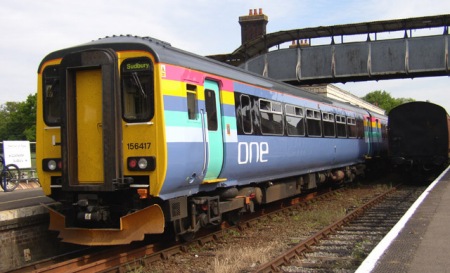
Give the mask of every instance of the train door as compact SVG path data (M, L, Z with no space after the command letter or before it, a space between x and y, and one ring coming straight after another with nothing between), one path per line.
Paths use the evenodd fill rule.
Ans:
M365 139L368 146L368 151L367 155L370 156L375 156L379 155L381 147L381 136L382 138L381 131L381 127L379 119L376 118L370 115L365 117L365 132L366 130L365 136L366 134Z
M373 137L373 155L375 156L379 156L380 152L381 142L381 127L379 119L375 118L374 122L372 123Z
M114 52L106 49L88 50L70 54L64 57L61 63L62 70L61 79L61 86L66 89L62 94L62 105L61 139L63 163L63 189L68 190L74 187L80 189L87 185L89 190L109 191L113 189L114 182L120 181L122 174L120 162L121 154L121 142L120 123L121 119L120 108L120 99L117 72L117 58Z
M207 148L206 169L206 173L204 179L204 183L220 182L217 179L222 169L223 161L223 138L222 119L219 88L218 83L210 80L206 80L204 86L206 118L207 122Z
M372 144L373 142L372 137L373 139L372 134L371 117L369 116L365 116L364 125L365 137L365 141L367 144L367 156L371 156L372 154Z
M90 162L102 162L103 149L102 140L103 136L102 123L102 115L101 111L102 107L102 84L101 69L96 68L94 69L75 71L74 79L77 92L75 96L77 102L75 106L75 122L77 137L76 136L77 154L77 163L78 169L77 174L79 183L89 182L94 183L99 183L103 182L103 164L93 164Z

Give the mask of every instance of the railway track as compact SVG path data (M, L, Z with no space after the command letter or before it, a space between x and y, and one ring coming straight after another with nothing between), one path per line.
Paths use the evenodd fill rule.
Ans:
M257 214L253 214L241 221L238 226L228 227L223 227L219 230L213 232L206 230L204 235L200 234L198 238L191 242L184 244L178 243L160 244L162 243L144 245L137 243L122 247L100 248L93 248L82 251L78 254L72 253L55 257L34 263L8 272L12 273L33 272L61 273L78 272L132 272L137 268L144 268L157 261L164 261L175 255L186 252L188 247L193 244L204 245L210 242L221 240L226 236L228 230L236 230L249 228L264 218L270 217L293 206L303 206L309 203L325 199L330 195L336 194L337 191L331 191L327 190L326 192L309 194L293 200L283 202L279 202L274 206L269 206L263 211Z
M51 259L22 268L11 272L101 272L139 272L144 268L151 268L156 261L166 261L174 256L188 252L191 247L196 244L200 246L226 240L225 236L232 230L242 230L256 226L265 219L275 217L297 207L305 207L312 203L329 199L331 195L341 194L345 195L345 190L340 190L318 195L314 194L306 195L301 198L292 200L288 202L279 203L272 207L267 208L259 214L243 220L238 227L223 228L219 231L211 232L197 239L189 244L173 244L169 245L155 244L145 245L135 244L124 247L107 249L97 252L88 253L75 258L69 258L59 257L57 260Z
M381 196L374 198L361 207L353 211L343 218L318 232L309 238L265 264L259 267L255 272L354 272L363 260L378 243L398 221L425 189L425 187L402 187L394 189Z

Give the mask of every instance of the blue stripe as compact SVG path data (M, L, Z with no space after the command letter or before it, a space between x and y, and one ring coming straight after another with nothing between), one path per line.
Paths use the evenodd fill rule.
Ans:
M185 98L173 96L169 96L165 95L164 98L164 106L165 110L182 112L186 113L187 111L187 99ZM235 109L234 105L222 104L223 115L226 116L235 117ZM205 102L201 100L197 100L198 105L198 109L205 109Z
M222 171L219 177L228 179L224 183L228 185L243 185L254 182L258 182L336 168L364 162L364 156L367 152L367 146L362 139L315 138L299 137L244 136L238 136L238 142L229 142L224 144L224 154L226 155ZM165 183L161 193L162 198L174 197L187 192L194 194L204 189L205 185L200 185L201 180L195 180L192 184L186 180L195 173L197 178L201 178L201 172L203 165L203 143L197 143L168 143L168 166ZM218 187L217 183L207 187Z

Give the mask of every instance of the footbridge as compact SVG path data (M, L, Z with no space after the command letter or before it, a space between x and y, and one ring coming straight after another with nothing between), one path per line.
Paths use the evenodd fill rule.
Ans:
M251 71L272 78L296 85L306 84L331 83L354 81L367 81L371 80L449 75L449 38L450 14L433 16L330 26L289 30L263 35L242 45L231 54L216 55L209 57L241 67ZM383 33L401 32L400 38L378 39ZM329 44L312 45L318 38L330 38ZM429 31L434 34L414 37L416 30ZM279 48L285 42L294 42L289 48ZM363 41L351 41L357 35L365 37ZM340 36L340 41L336 41Z

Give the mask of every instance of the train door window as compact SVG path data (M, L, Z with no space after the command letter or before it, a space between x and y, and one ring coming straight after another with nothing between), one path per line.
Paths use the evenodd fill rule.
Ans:
M356 119L351 117L347 117L347 126L349 138L356 138L358 135L358 129L356 123Z
M307 109L306 112L307 130L308 136L311 136L318 137L322 136L321 120L319 111L310 109Z
M285 107L287 134L291 136L304 136L305 134L304 113L303 109L299 107L292 105L286 104Z
M47 125L52 126L59 126L61 119L61 94L59 78L59 71L58 66L49 66L44 69L42 78L43 80L43 98L44 120Z
M240 97L241 117L241 121L243 132L246 134L251 134L253 133L253 129L251 113L251 101L249 96L245 95L241 95Z
M214 91L207 89L205 91L205 104L207 115L208 126L208 130L212 131L216 131L218 128L218 124L216 106L216 95Z
M192 120L196 120L197 118L197 88L195 85L187 84L186 83L187 99L187 105L188 115L188 119Z
M383 140L388 138L387 129L386 125L385 123L381 123L381 130L382 138Z
M364 138L364 120L361 118L357 118L356 120L357 134L357 138Z
M282 107L281 103L271 101L262 99L259 99L259 106L261 121L261 130L263 134L274 135L283 135L283 126Z
M374 137L378 140L376 141L380 141L381 137L381 129L379 124L379 120L377 119L376 118L375 125L375 130L374 128L375 135Z
M340 138L345 138L347 137L346 122L346 117L341 115L336 115L335 118L336 118L336 122L337 136Z
M148 58L132 58L126 60L121 64L122 92L122 106L123 118L128 122L141 122L150 120L154 114L154 99L153 66L152 61Z
M323 126L324 136L327 137L335 137L335 125L334 114L326 113L322 113Z

